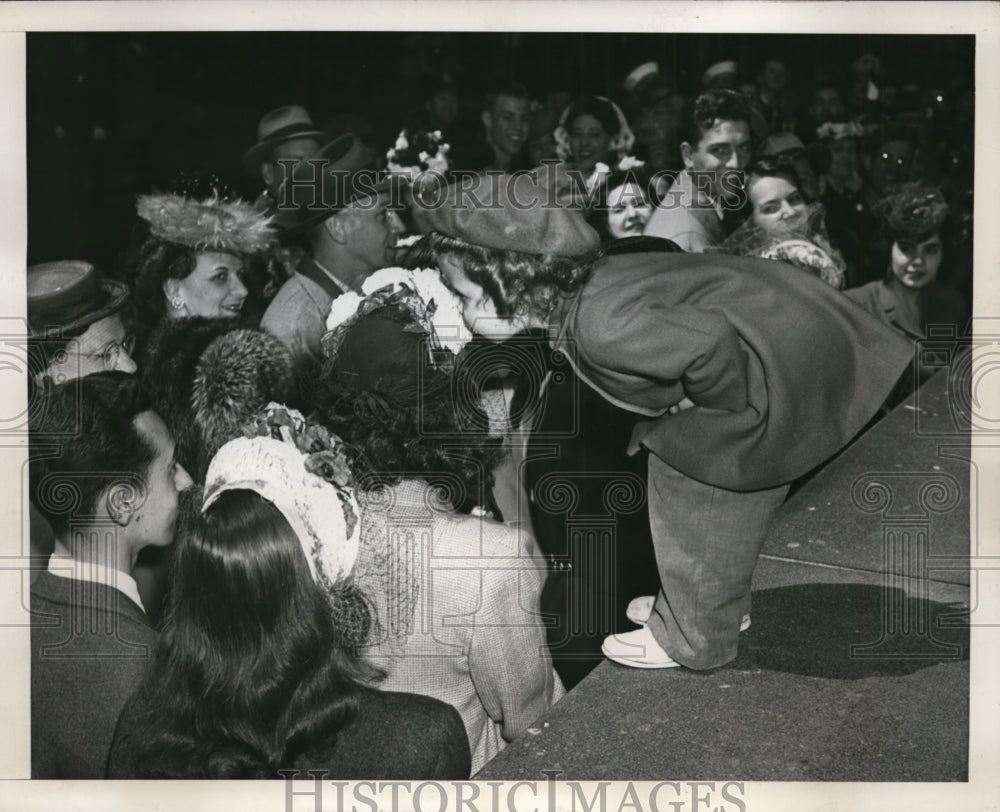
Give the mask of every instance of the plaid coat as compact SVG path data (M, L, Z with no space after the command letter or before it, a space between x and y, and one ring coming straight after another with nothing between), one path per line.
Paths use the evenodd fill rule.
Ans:
M553 669L537 607L545 573L530 536L505 525L483 518L455 514L423 481L404 480L392 489L361 497L362 513L361 547L355 573L356 582L373 603L378 626L364 655L388 674L379 688L433 696L454 706L460 712L470 741L473 775L509 741L516 739L565 692Z

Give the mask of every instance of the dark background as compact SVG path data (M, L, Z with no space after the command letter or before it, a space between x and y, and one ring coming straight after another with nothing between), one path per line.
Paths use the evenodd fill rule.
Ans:
M135 228L134 195L165 185L181 170L212 170L251 199L260 185L242 169L242 155L254 143L257 120L268 110L287 104L305 105L319 125L336 113L355 112L369 119L387 149L443 73L453 75L460 93L462 116L476 117L483 90L501 80L520 80L542 101L549 91L594 92L619 98L623 77L642 61L657 60L665 77L688 96L696 91L702 70L719 59L736 59L750 81L763 59L776 58L788 65L789 90L803 99L818 81L827 77L846 85L850 63L867 52L882 60L886 82L918 81L925 87L973 87L974 36L825 35L383 33L346 32L130 33L31 33L27 34L28 263L71 257L95 261L113 275Z

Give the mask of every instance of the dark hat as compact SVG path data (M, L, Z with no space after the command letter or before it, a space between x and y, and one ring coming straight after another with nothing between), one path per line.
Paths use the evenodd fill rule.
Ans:
M370 166L370 153L355 135L348 132L326 145L316 157L298 164L279 192L277 222L284 236L299 235L357 200L372 197L404 184L400 177L376 171Z
M290 105L270 111L264 115L258 124L257 133L258 142L248 150L244 158L244 164L251 174L256 174L262 161L264 161L274 148L282 143L298 138L314 138L322 142L328 140L329 136L326 132L317 129L313 123L309 114L302 106Z
M579 256L595 250L601 245L597 232L586 222L583 215L556 202L551 186L542 183L535 172L511 175L490 174L477 177L473 186L453 184L445 189L443 200L423 201L413 209L414 221L422 233L434 231L473 244L501 250L510 250L533 254L551 254L563 256Z
M943 228L949 214L949 207L940 190L919 181L903 184L897 192L883 199L879 204L876 210L882 220L884 228L889 235L900 238L909 238L921 243Z
M27 311L30 337L39 337L56 330L65 335L76 334L95 322L120 310L128 299L128 288L123 283L103 278L92 264L81 260L63 260L32 265L27 269Z
M430 340L428 335L415 327L415 323L394 307L388 306L357 319L348 329L334 356L326 361L325 370L338 374L338 383L344 390L363 391L380 391L390 393L397 405L411 405L416 402L422 378L434 372L429 363L427 345Z

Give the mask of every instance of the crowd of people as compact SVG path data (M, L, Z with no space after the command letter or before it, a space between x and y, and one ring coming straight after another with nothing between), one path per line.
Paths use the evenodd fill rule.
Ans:
M260 186L256 199L241 199L218 176L194 171L135 200L144 239L113 274L80 257L32 265L27 271L31 421L32 776L42 778L275 778L286 770L326 770L329 778L464 778L474 774L606 658L627 667L713 669L732 661L751 618L751 579L770 521L794 485L843 448L930 375L913 350L932 328L964 334L971 290L971 98L945 109L936 89L907 84L891 95L874 83L878 60L864 56L797 107L786 94L786 65L768 59L749 82L733 60L706 66L698 92L683 96L651 61L624 76L619 96L552 94L538 101L520 84L500 84L484 97L476 129L461 123L458 94L447 77L430 90L418 121L403 122L392 144L379 144L362 115L342 115L341 128L321 127L296 103L264 113L243 162ZM573 511L604 505L599 533Z

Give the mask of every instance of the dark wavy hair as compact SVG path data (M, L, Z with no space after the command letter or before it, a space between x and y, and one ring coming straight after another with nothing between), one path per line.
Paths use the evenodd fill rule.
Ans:
M134 283L133 308L133 321L135 326L147 332L166 317L167 300L163 285L167 279L183 279L190 275L196 267L197 253L193 248L151 237L142 245Z
M656 206L658 202L656 195L656 191L652 176L644 167L635 167L625 170L617 169L613 171L598 185L593 206L589 213L588 222L600 235L602 244L606 244L616 238L611 235L608 227L609 203L609 195L611 191L627 184L632 184L638 187L642 192L650 206Z
M511 250L501 250L472 244L433 231L417 242L403 260L408 267L439 266L442 257L449 256L459 262L469 279L482 287L492 300L499 316L509 317L528 310L543 316L549 315L557 305L560 295L574 293L589 279L595 262L602 256L600 249L584 255L572 257L530 254Z
M225 491L202 515L191 518L175 553L169 606L153 658L123 718L114 749L134 765L130 772L145 778L275 778L279 769L291 768L298 757L326 752L335 745L337 733L357 714L363 679L378 676L357 661L338 634L329 599L312 579L297 536L278 509L250 490Z
M465 363L461 355L449 373L433 365L427 353L426 334L414 332L412 323L386 308L362 317L350 328L336 354L324 362L316 418L349 444L360 487L366 490L397 483L404 478L419 478L443 489L453 507L462 512L487 503L495 471L503 456L499 438L489 436L489 420L480 403L482 390L475 363Z
M609 137L614 137L619 133L621 126L614 108L611 103L595 96L587 96L574 101L567 110L565 121L565 126L567 131L571 130L574 120L583 115L589 115L598 120Z
M696 148L705 133L722 121L741 121L749 124L752 113L751 103L743 94L737 91L721 89L714 89L703 92L687 104L685 111L681 139Z
M135 377L121 371L103 371L55 385L48 378L35 390L29 418L29 444L32 449L56 449L59 454L41 453L31 460L29 479L32 502L49 522L57 535L67 532L73 514L95 516L94 506L105 492L119 484L124 488L145 487L148 469L155 456L154 444L135 425L136 417L153 409L147 393Z

